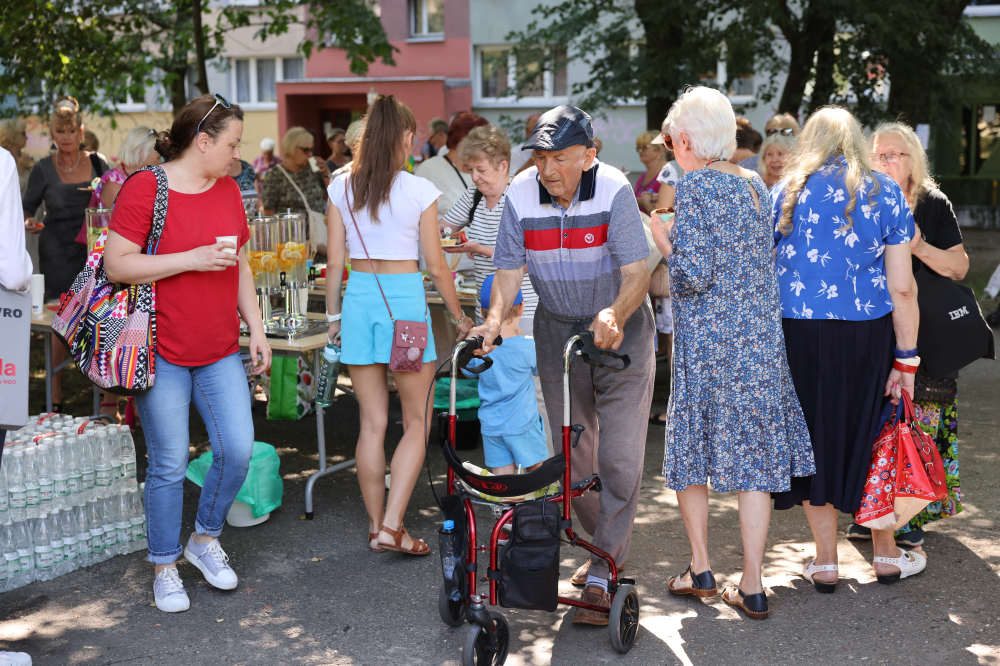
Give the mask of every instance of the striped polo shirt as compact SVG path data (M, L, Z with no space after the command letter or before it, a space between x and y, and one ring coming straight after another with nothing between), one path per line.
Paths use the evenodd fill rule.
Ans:
M590 169L584 173L577 191L568 209L563 209L541 184L534 166L517 175L508 188L493 260L497 269L517 269L525 265L542 307L558 316L570 318L589 318L612 305L618 295L622 280L620 266L647 259L649 251L638 208L630 183L620 171L602 165L595 159Z

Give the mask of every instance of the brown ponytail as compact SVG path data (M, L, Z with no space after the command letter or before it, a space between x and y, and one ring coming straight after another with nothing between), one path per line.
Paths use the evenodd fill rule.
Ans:
M403 168L408 157L403 141L405 132L410 131L415 137L417 130L415 118L407 106L397 101L393 95L379 95L370 106L365 118L365 124L357 141L358 145L350 176L351 200L351 209L356 212L367 208L373 223L379 223L378 210L389 201L390 191L399 171Z
M224 133L233 119L242 121L244 116L242 108L234 103L228 109L220 104L212 108L217 103L214 95L203 95L194 99L177 114L169 131L163 131L158 134L154 148L167 162L180 156L190 145L195 140L199 122L201 122L200 131L207 133L215 142Z

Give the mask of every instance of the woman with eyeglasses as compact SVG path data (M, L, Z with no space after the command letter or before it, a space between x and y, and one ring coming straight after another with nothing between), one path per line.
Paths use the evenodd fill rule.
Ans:
M635 186L634 191L640 209L648 215L659 206L663 207L672 205L672 187L670 197L671 203L662 203L659 199L659 194L663 184L657 179L667 163L667 153L664 145L652 143L658 137L659 132L652 130L641 133L636 141L636 149L640 160L646 168L646 172L640 177Z
M329 184L330 172L325 160L318 158L310 162L314 154L314 136L303 127L291 127L281 140L282 162L268 170L262 182L261 202L265 215L284 214L300 214L307 223L309 238L317 243L321 254L326 254L326 241L325 224L322 220L326 207L326 188ZM312 164L316 165L317 171L313 170Z
M781 134L785 136L798 136L800 129L799 123L794 116L788 113L774 115L770 118L765 125L765 138L777 134Z
M879 126L871 135L873 167L890 176L901 187L915 218L916 228L910 244L915 271L922 267L953 280L962 280L968 271L969 263L955 213L946 195L939 190L928 170L926 154L915 131L903 123L887 123ZM955 515L963 510L959 480L957 406L955 398L958 372L945 377L933 378L928 374L925 365L920 365L916 374L914 402L917 420L922 429L934 438L943 462L948 490L947 499L929 505L896 533L895 538L898 545L917 546L924 542L923 526L933 521ZM871 530L853 523L847 530L848 539L871 540Z
M213 587L234 590L239 580L218 540L229 511L246 478L253 447L254 432L247 378L239 347L240 317L250 329L249 349L255 376L267 371L271 360L244 245L250 236L239 188L227 172L240 157L239 146L243 131L243 110L218 96L201 95L181 110L168 132L161 132L154 147L166 163L135 173L123 183L113 210L104 256L107 278L114 283L156 284L155 380L149 390L135 398L146 438L148 465L144 492L148 532L148 560L154 564L154 605L166 612L186 611L191 605L175 564L181 554L201 572ZM213 458L200 494L193 532L183 547L180 542L185 477L191 440L189 418L192 402L206 425ZM153 254L145 251L156 211L166 207L164 228ZM161 183L170 189L165 202L158 196Z

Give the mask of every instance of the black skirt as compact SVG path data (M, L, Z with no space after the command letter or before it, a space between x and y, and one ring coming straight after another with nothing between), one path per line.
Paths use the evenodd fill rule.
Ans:
M811 437L817 471L812 477L792 477L790 491L772 494L775 509L788 509L807 500L815 507L830 503L841 512L853 513L859 508L870 462L872 445L881 428L880 413L887 399L883 394L891 367L894 338L891 314L875 320L860 321L783 319L783 324L789 368Z

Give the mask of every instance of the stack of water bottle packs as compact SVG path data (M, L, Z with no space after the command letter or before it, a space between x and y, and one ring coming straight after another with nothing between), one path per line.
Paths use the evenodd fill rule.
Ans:
M12 590L38 580L45 581L120 555L147 549L145 515L136 480L136 450L129 428L62 414L47 414L31 418L30 425L17 431L7 431L0 473L0 592Z

